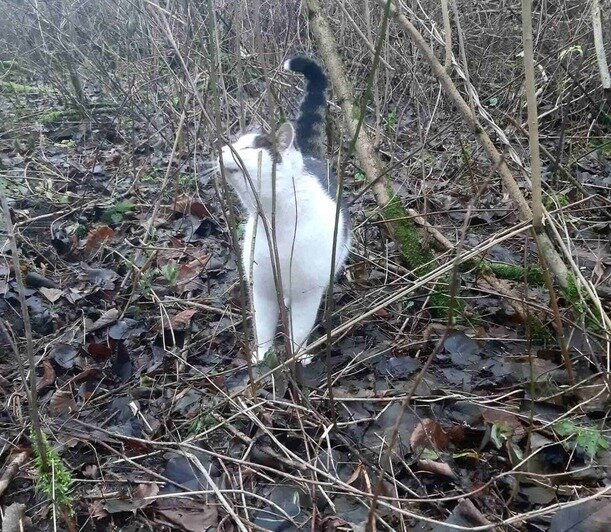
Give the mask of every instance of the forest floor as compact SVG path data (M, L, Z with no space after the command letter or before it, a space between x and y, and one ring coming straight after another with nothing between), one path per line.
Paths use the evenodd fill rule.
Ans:
M115 111L101 109L89 120L64 112L51 93L3 88L0 98L0 182L11 204L33 333L43 430L71 477L68 488L72 517L58 515L36 480L24 390L8 338L0 337L0 471L12 471L0 497L2 507L24 502L32 530L71 529L92 530L238 530L233 513L265 530L364 530L372 494L378 490L378 530L454 530L446 525L548 531L553 514L558 531L586 518L590 530L610 517L610 503L597 499L573 507L567 502L586 499L609 487L609 394L603 378L609 349L577 293L572 300L558 291L562 325L574 371L574 384L567 378L547 289L537 275L524 279L522 265L538 265L535 247L526 230L501 239L520 223L510 199L499 189L490 190L468 214L474 174L484 179L490 169L466 159L451 131L431 130L436 142L414 158L431 170L436 185L428 194L429 222L454 241L468 216L465 249L490 247L478 256L507 266L508 280L472 268L459 274L453 327L428 297L441 287L427 286L386 305L385 300L414 282L380 232L372 199L364 195L350 207L356 247L334 290L333 328L348 325L332 344L328 372L325 346L318 347L312 365L270 372L266 365L252 369L258 382L251 387L243 350L243 324L234 249L213 182L198 180L205 157L192 157L187 146L176 153L154 141L144 124L126 128ZM587 278L609 294L611 224L603 209L594 209L572 185L564 183L556 201L571 237L573 257ZM570 171L588 192L608 197L611 189L611 149L583 147ZM0 313L23 351L23 323L6 234L0 232ZM349 201L363 188L357 169L344 189ZM406 205L414 198L396 181ZM389 457L385 452L395 429L397 438ZM326 336L320 325L311 339ZM378 307L370 317L358 319L365 311Z

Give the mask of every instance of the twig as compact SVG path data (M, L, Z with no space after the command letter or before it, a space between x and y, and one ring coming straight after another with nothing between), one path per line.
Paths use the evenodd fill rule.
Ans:
M7 199L4 190L0 187L0 203L4 212L5 229L9 241L18 296L20 303L26 343L26 357L29 367L29 387L27 381L24 360L14 343L13 347L18 364L19 370L28 399L29 414L37 450L41 460L41 473L49 474L49 466L46 449L41 428L39 413L38 396L36 386L36 363L33 348L31 323L25 295L25 291L19 258L19 253Z
M525 89L527 102L529 142L531 165L532 206L533 228L539 234L542 229L542 214L541 179L541 165L539 151L538 118L534 72L534 61L532 27L532 0L522 0L522 36L524 52Z
M592 12L591 10L592 20L593 34L597 60L603 89L607 90L611 90L611 75L607 64L602 31L602 24L601 19L602 15L599 0L592 0Z
M452 101L473 133L487 153L493 164L498 170L504 185L517 207L521 218L525 220L532 220L532 212L527 203L502 155L498 150L487 133L483 128L469 106L460 94L451 78L437 59L433 51L416 28L398 8L394 2L391 10L395 17L414 42L430 65L434 74L438 79L446 94ZM562 287L568 286L567 269L564 263L546 234L542 233L540 237L547 263ZM384 0L377 0L380 5L384 5Z

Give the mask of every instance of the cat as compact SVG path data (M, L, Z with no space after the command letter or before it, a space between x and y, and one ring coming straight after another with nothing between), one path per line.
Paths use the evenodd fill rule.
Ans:
M274 206L272 195L272 168L275 160L275 211L276 245L285 305L288 310L291 341L294 353L304 345L315 324L320 303L330 281L337 199L337 183L324 157L324 130L326 107L327 76L315 60L299 55L283 63L286 70L304 75L306 88L295 123L286 122L277 129L275 144L270 136L259 132L244 134L231 145L240 158L234 157L230 146L223 146L221 156L227 180L237 194L248 213L242 252L242 259L247 280L251 283L255 333L257 348L252 354L253 364L262 361L267 351L273 347L279 316L278 298L272 265L272 255L262 216L266 218L270 228ZM349 253L350 237L347 208L341 198L334 272L340 271ZM304 365L311 361L311 354L300 359ZM258 208L253 186L262 212ZM243 172L245 167L251 182Z

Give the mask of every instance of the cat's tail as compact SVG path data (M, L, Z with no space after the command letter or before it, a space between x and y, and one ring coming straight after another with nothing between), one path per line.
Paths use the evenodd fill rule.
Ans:
M324 158L325 151L324 146L325 115L326 109L326 99L325 94L328 83L327 76L319 64L311 58L299 55L285 61L284 68L290 71L302 74L307 82L304 97L300 105L300 112L295 124L297 146L303 155L319 158Z

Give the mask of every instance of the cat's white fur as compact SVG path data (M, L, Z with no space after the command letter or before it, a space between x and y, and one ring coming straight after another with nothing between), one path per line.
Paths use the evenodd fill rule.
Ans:
M306 171L301 153L294 147L294 127L288 122L279 127L277 146L281 159L276 163L275 210L275 233L284 301L289 313L293 352L304 345L314 325L321 300L330 280L336 209L336 203L323 188L317 178ZM239 155L255 187L262 210L259 214L252 188L228 145L223 148L222 156L227 178L248 211L248 218L244 238L242 258L248 282L252 266L252 300L257 342L257 347L253 355L253 362L259 362L273 345L279 316L278 298L272 267L270 248L262 217L266 218L270 228L272 217L272 155L267 149L253 147L258 135L250 132L231 145ZM335 272L339 271L347 257L349 249L349 232L344 230L344 213L340 212L336 251ZM311 355L306 355L300 360L305 364L311 361Z

